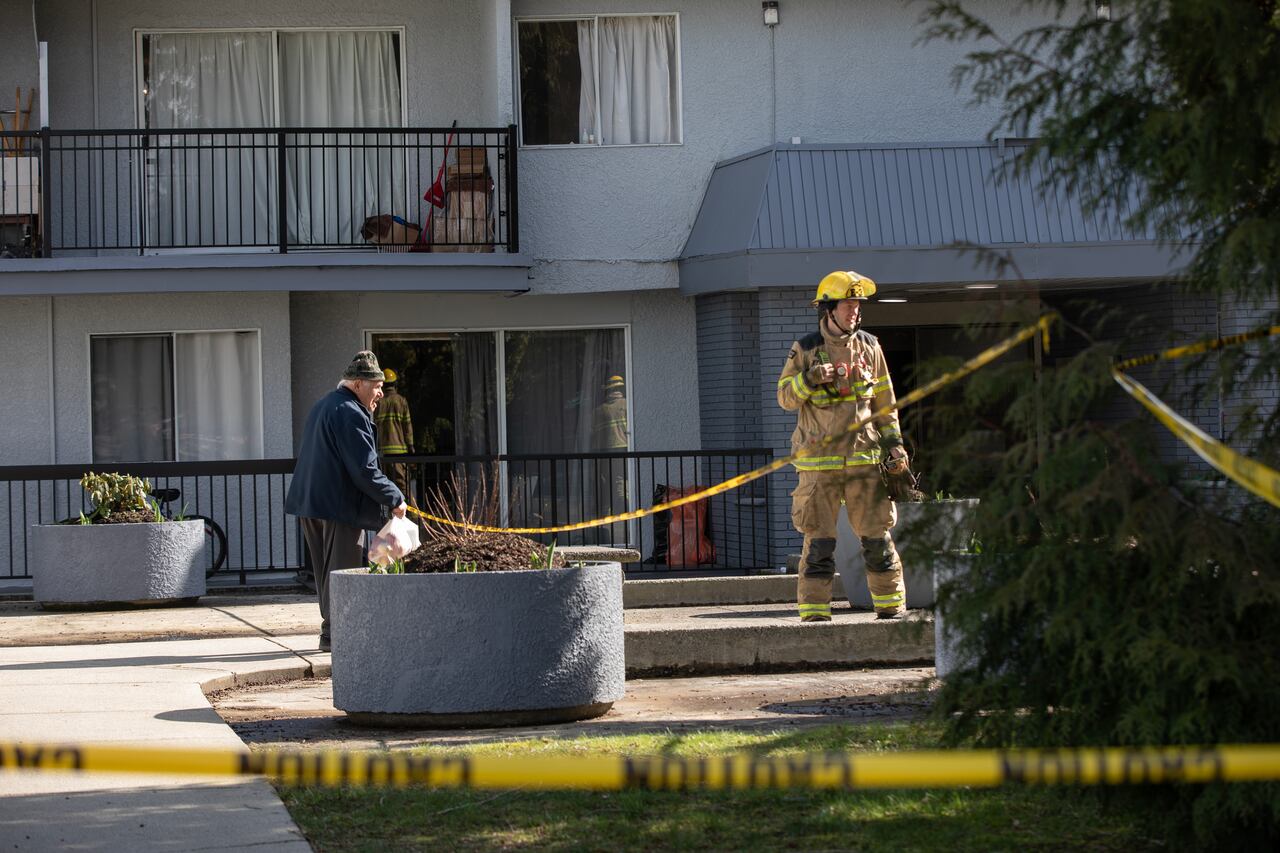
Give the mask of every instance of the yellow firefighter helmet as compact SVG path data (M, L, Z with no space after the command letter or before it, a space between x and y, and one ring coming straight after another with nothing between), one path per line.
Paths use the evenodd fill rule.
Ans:
M816 305L821 302L849 299L865 300L876 293L876 286L874 281L854 271L834 271L825 276L819 283L812 304Z
M625 383L623 377L619 375L612 375L606 381L603 387L607 390L621 390L625 387Z
M398 377L396 371L390 368L383 368L384 378L384 384L392 384L396 382Z

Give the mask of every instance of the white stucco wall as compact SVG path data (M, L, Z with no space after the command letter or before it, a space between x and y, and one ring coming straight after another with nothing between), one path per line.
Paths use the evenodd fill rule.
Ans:
M313 402L333 387L354 352L365 346L365 332L402 330L531 329L550 327L631 325L630 391L633 414L633 446L638 450L686 450L700 446L697 393L695 316L693 301L669 290L660 292L511 297L457 294L296 294L292 297L294 420L295 436Z
M14 109L10 100L15 87L22 87L25 100L26 90L38 87L38 65L33 13L31 0L0 0L0 78L0 92L5 94L1 101L4 109ZM38 119L38 93L31 119L31 127L36 130ZM10 126L10 116L5 116L6 126Z
M41 297L2 297L0 301L0 362L8 366L2 388L6 405L0 408L0 465L37 465L52 463L52 433L50 427L50 394L57 391L50 388L51 366L49 319L53 300Z
M781 5L781 23L772 34L776 56L776 136L772 117L770 29L763 26L760 3L741 0L672 0L656 5L627 0L512 0L512 12L517 17L621 12L680 13L684 144L676 146L596 147L521 150L520 155L521 249L541 259L669 259L678 256L689 233L714 163L798 135L806 143L980 140L994 122L994 111L973 109L953 89L948 76L964 48L939 44L916 47L918 6L895 0L792 0ZM978 0L968 5L1006 23L1013 19L1014 0Z
M289 301L285 293L165 294L148 295L55 297L54 301L54 379L56 387L57 463L91 462L89 354L89 336L95 334L256 329L260 331L264 422L264 451L267 459L292 456L290 378Z

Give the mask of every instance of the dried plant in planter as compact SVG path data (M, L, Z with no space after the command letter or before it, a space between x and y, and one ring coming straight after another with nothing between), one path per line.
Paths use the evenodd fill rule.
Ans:
M98 474L90 472L80 479L80 484L95 505L91 513L80 515L79 524L109 524L158 522L164 520L155 508L147 502L146 497L152 489L149 480L118 473L108 473Z
M410 573L510 571L567 566L564 558L541 543L523 536L477 530L476 526L498 526L500 522L499 470L496 465L488 472L472 478L463 472L454 471L442 487L428 492L425 497L425 510L431 514L455 522L460 526L421 519L423 545L404 559L404 570Z

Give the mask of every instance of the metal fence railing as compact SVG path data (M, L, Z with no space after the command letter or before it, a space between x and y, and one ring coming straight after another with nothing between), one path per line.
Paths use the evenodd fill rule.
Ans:
M29 531L32 526L74 519L93 508L78 480L91 470L123 472L148 479L155 489L178 489L182 495L170 505L175 514L207 516L217 523L227 535L227 552L223 575L238 575L240 584L246 583L249 573L276 571L303 565L300 531L296 519L284 513L284 500L295 464L293 459L206 462L112 463L0 467L0 578L30 577Z
M475 510L480 485L492 496L494 481L500 485L496 511L488 512L488 522L520 527L546 527L618 514L687 494L766 464L774 454L768 447L721 450L610 452L448 457L411 456L394 458L410 472L413 497L420 502L430 490L447 488L451 476L465 477L464 499L454 503ZM592 544L633 547L641 553L642 563L628 569L723 569L758 571L770 566L769 497L763 479L733 491L653 516L575 531L533 537L563 545Z
M31 577L30 527L72 519L93 508L78 481L88 471L120 471L149 479L156 489L179 489L182 495L171 505L175 512L211 517L227 535L227 560L219 575L247 583L251 575L303 567L306 557L297 519L284 513L284 501L296 462L292 459L209 462L107 463L0 467L0 579ZM483 456L408 456L383 459L388 474L400 465L414 503L424 507L429 493L452 495L451 482L461 482L462 506L473 505L482 486L495 495L490 514L476 508L477 520L510 526L543 527L621 513L714 484L767 463L773 457L770 448L722 450ZM633 547L641 553L642 563L628 570L687 570L758 571L770 566L769 495L763 479L733 491L653 516L565 533L534 537L564 545L595 544Z
M519 251L516 128L509 126L484 128L242 128L183 130L55 130L3 132L4 155L0 157L0 246L8 255L49 257L56 252L143 253L168 250L229 249L284 252L319 249L456 252Z

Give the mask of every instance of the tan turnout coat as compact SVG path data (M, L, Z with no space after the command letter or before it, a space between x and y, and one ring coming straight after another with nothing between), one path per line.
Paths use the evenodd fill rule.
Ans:
M897 412L887 410L895 403L895 396L882 348L875 336L860 330L848 335L833 335L825 319L817 331L793 343L777 384L777 399L781 408L797 412L797 424L792 436L792 452L808 447L809 453L792 464L801 472L838 471L859 466L876 464L880 461L882 440L887 446L902 442ZM844 365L844 376L837 375L834 382L815 386L808 383L807 372L816 363ZM849 426L869 417L874 413L880 413L869 423L849 434L844 434ZM824 445L814 445L818 439L839 433L838 437Z

